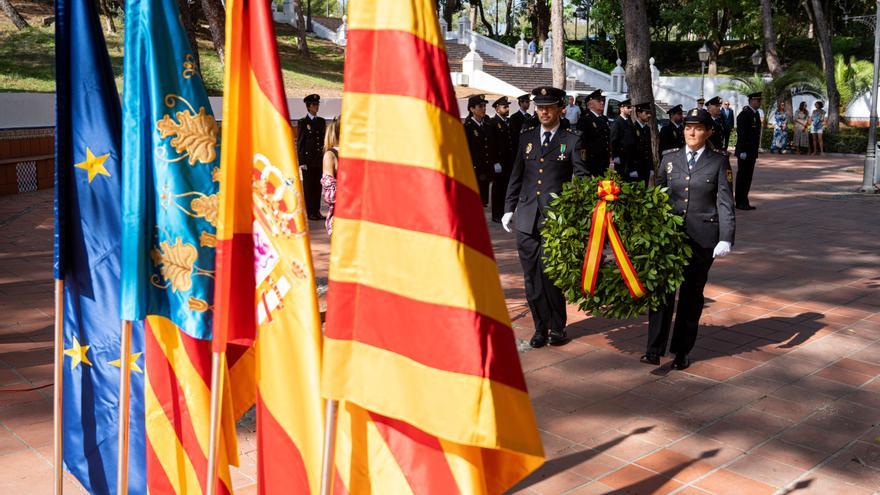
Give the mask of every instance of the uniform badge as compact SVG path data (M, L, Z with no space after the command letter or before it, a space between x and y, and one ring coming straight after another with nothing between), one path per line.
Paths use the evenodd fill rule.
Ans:
M311 131L311 125L309 124L307 124L307 130Z
M580 150L581 159L585 161L587 158L587 151L585 148Z
M635 131L637 137L640 137L640 131L638 130Z
M673 169L673 164L672 162L668 162L666 166L666 170L667 174L671 173Z
M526 147L525 152L527 155L531 152L533 145L531 142L529 142Z
M541 90L541 94L543 95L547 95L547 91L546 88L542 88Z
M732 183L733 181L733 174L731 169L727 169L726 174L727 179L729 183Z
M594 128L597 128L598 127L596 123L594 121L592 124Z
M473 130L475 136L478 137L479 137L479 134L477 130L475 128L474 131Z
M498 129L501 129L502 127L501 123L498 123L497 125Z

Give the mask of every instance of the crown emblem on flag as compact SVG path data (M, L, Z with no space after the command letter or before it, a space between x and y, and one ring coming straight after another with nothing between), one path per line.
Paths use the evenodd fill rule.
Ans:
M254 157L254 200L257 214L261 216L274 235L291 236L300 236L306 233L306 229L302 206L302 198L294 180L283 175L281 170L272 164L264 155L257 153Z

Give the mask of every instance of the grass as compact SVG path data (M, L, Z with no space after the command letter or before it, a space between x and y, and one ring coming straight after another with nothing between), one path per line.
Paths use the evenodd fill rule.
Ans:
M20 31L5 22L0 27L0 92L54 92L54 27L33 27ZM286 92L289 97L303 96L312 93L319 93L325 96L340 96L342 89L342 78L344 50L329 41L312 37L307 38L312 58L304 59L297 51L294 31L288 26L276 24L278 48ZM223 95L223 68L206 32L200 33L199 48L203 80L210 95ZM123 36L122 23L117 19L118 33L105 35L118 90L122 88ZM39 24L38 19L28 19L33 26Z

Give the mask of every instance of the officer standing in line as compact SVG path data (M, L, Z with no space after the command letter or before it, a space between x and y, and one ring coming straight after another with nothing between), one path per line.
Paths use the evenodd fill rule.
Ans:
M632 159L622 174L624 180L629 182L642 181L647 185L648 180L653 172L654 167L653 154L651 142L651 128L649 124L652 114L653 102L646 102L635 105L636 120L632 126L633 140L633 152Z
M678 302L670 349L675 356L671 368L681 370L690 367L689 355L696 341L699 322L704 303L703 291L708 279L708 273L714 259L728 254L734 241L735 219L731 187L732 175L727 155L708 148L707 141L712 132L711 118L706 110L693 108L684 120L686 146L663 153L656 183L660 187L667 186L670 202L676 214L683 216L687 239L693 254L684 270L684 281L678 291ZM649 329L646 353L639 359L644 363L657 366L665 353L671 325L675 296L674 292L658 310L649 312Z
M497 158L497 152L494 144L491 125L486 117L486 106L488 102L483 94L471 96L468 100L469 117L465 120L464 126L481 199L484 207L489 205L489 189L495 173L495 165L499 165Z
M587 100L588 111L584 112L579 121L577 127L581 133L584 147L586 151L586 163L591 175L596 176L602 175L609 167L611 157L610 144L610 129L608 119L604 114L605 98L600 89L588 95Z
M507 188L516 154L519 135L512 132L511 118L508 118L510 101L504 96L491 103L497 114L489 121L493 129L494 145L498 155L497 159L500 164L495 170L495 177L492 183L491 192L491 216L493 222L500 222L503 214Z
M560 128L560 120L565 103L566 91L548 86L542 86L532 90L540 124L522 131L517 148L517 152L508 189L502 225L507 232L511 232L511 224L515 211L517 215L512 226L516 231L517 247L524 274L526 296L535 326L535 332L530 342L531 347L538 348L547 344L562 345L568 341L565 329L567 319L565 298L562 292L545 273L542 258L544 241L540 233L552 194L561 192L563 185L571 180L573 175L580 176L589 175L584 163L580 136L574 130Z
M724 100L721 111L722 119L724 123L725 132L724 141L724 149L728 149L730 135L734 127L735 123L733 110L730 108L730 104L729 100Z
M709 141L715 149L726 153L726 149L724 147L724 142L725 128L723 120L721 116L721 97L715 96L706 102L707 109L712 119L713 132L709 139Z
M307 109L307 115L297 121L296 147L300 166L303 171L303 191L308 220L323 220L326 218L320 213L321 199L321 186L320 181L323 170L323 149L326 125L325 119L317 115L320 105L320 96L316 94L310 94L303 99Z
M683 119L683 110L680 104L669 109L667 113L671 121L661 129L659 133L659 145L661 153L667 150L675 148L680 148L684 146L684 138L682 121Z
M748 197L760 144L761 120L757 110L760 106L762 93L758 92L748 95L748 104L739 114L736 121L737 133L737 142L735 148L735 153L737 157L737 171L734 197L737 209L746 210L752 210L757 209L750 204Z
M620 116L612 123L610 131L610 143L612 160L615 169L622 173L629 165L633 152L632 131L633 123L631 119L632 109L631 99L625 99L619 103L619 108Z
M519 109L510 118L512 135L518 138L523 129L535 126L539 124L537 117L528 112L530 105L531 94L523 94L517 98Z

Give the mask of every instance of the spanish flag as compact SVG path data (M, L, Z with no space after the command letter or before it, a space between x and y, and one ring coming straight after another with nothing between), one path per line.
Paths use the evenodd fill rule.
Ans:
M327 318L324 347L323 394L327 398L341 401L336 450L336 493L401 493L500 494L543 463L543 451L519 360L455 96L433 2L426 0L352 0L349 9L340 153L338 199L332 240ZM406 74L386 60L407 61Z
M260 493L315 493L319 491L323 433L323 401L320 395L321 327L301 184L268 1L228 0L226 4L226 51L224 112L217 246L216 306L214 351L222 351L230 344L253 344L256 349L258 484ZM233 376L229 382L233 392L250 383L238 383Z

